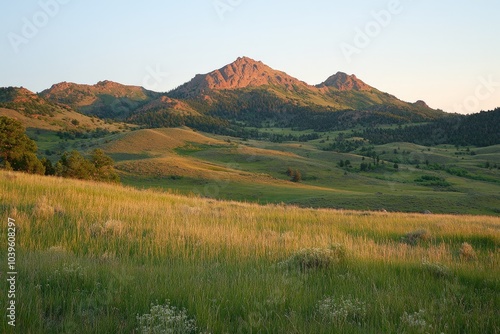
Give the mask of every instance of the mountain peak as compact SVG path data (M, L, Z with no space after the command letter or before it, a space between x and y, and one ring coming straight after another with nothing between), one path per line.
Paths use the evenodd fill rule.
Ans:
M112 81L106 80L102 81L99 81L95 86L101 87L114 86L124 86L122 85Z
M340 91L353 91L351 90L360 91L367 91L372 89L372 87L368 85L354 75L349 75L343 72L338 72L331 76L324 82L317 86L318 88L327 87L332 87L337 89Z
M303 86L308 86L305 83L294 78L283 72L275 70L261 62L248 57L239 57L233 62L219 69L206 74L198 74L189 82L176 89L175 93L186 97L190 97L204 95L211 91L240 89L250 87L271 86L271 85L284 87L289 90Z
M3 88L0 88L0 102L5 103L13 102L16 103L33 101L37 101L39 100L38 96L34 93L23 87L7 87Z
M257 61L251 58L246 56L241 56L243 57L239 57L232 63L258 63L262 64L262 62L261 61Z
M422 108L430 108L426 102L422 100L419 100L412 104L414 105L414 106Z

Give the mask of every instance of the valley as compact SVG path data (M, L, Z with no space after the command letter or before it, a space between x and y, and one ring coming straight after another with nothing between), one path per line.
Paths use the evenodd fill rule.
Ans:
M499 215L498 208L500 188L500 145L481 148L457 148L451 145L428 147L406 143L395 143L380 145L365 145L370 151L360 148L352 152L342 153L325 150L342 132L319 133L320 138L305 142L293 142L275 143L267 141L249 140L198 132L188 128L160 128L118 133L91 140L85 139L67 140L64 148L82 150L100 147L115 160L123 184L143 188L152 188L189 195L196 194L203 197L261 203L281 203L297 205L305 207L412 212L425 212L465 214L469 213ZM61 144L57 136L47 133L37 137L40 151L57 151ZM296 131L273 128L265 130L275 134L308 135L311 131ZM298 169L302 175L301 181L296 183L286 174L287 168ZM442 184L429 182L418 182L419 178L428 176L443 180ZM371 164L373 169L360 170L361 164ZM340 167L340 161L347 161L349 166ZM374 151L379 162L371 156ZM394 168L395 160L398 166Z

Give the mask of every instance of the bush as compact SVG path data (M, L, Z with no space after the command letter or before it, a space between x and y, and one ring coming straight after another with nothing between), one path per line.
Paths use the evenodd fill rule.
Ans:
M119 177L113 167L114 161L101 150L97 149L92 152L90 160L85 159L78 151L74 150L71 152L65 152L54 168L55 174L59 176L87 180L91 180L109 182L119 182Z
M429 241L431 238L431 233L426 230L421 229L423 230L419 230L411 232L402 237L402 242L410 245L414 246L423 242Z
M416 183L423 186L436 187L440 187L444 188L452 186L451 185L451 183L447 182L444 178L436 176L426 175L424 175L414 180Z
M331 266L345 262L346 258L346 252L344 247L340 245L333 245L328 249L321 248L303 249L295 253L286 260L280 263L281 266L291 269L298 268L303 271L308 269L325 268L331 267Z

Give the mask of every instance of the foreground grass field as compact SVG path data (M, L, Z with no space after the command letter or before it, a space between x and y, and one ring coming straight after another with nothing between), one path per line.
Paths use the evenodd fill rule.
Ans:
M2 288L2 317L0 331L4 333L148 333L156 314L163 314L163 328L176 326L178 333L500 333L500 218L483 216L428 215L303 209L291 206L249 204L188 197L110 185L4 172L0 172L1 268L7 272L7 218L16 219L17 323L16 332L6 322L7 291Z

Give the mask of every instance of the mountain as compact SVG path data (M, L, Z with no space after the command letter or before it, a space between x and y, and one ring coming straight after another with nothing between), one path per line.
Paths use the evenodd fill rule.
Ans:
M213 128L222 129L228 122L242 126L260 127L264 122L283 127L295 127L317 129L343 129L358 125L399 124L415 122L423 122L444 117L445 113L432 109L423 100L412 103L402 101L365 83L354 75L338 72L316 86L310 85L281 71L276 70L261 62L247 57L240 57L233 62L209 73L196 75L192 80L165 94L156 93L137 86L124 85L110 81L101 81L94 85L88 85L64 82L56 84L36 96L35 94L19 93L24 99L31 100L41 99L37 105L41 106L45 103L51 105L66 106L83 114L122 121L132 122L143 126L154 127L195 124L201 129ZM41 107L33 112L46 111L48 107Z
M336 74L331 76L324 82L315 87L321 88L328 87L334 88L340 91L370 91L374 89L374 88L366 84L354 75L349 75L345 73L341 72L337 72Z
M187 103L180 100L170 98L167 96L162 96L156 99L155 99L150 102L139 108L135 111L135 115L140 114L155 112L160 112L164 111L167 112L171 112L180 115L199 115L199 112L197 111Z
M57 103L51 102L40 96L22 87L7 87L5 88L0 88L0 116L5 116L19 120L26 128L31 128L60 131L72 131L83 132L96 130L98 128L110 131L118 131L120 124L107 124L103 121L99 119L94 119L75 111L71 107Z
M275 70L259 61L246 57L239 57L236 61L221 68L204 75L198 74L190 81L177 88L172 94L186 98L195 98L209 94L214 91L227 90L233 90L247 88L254 88L264 86L278 86L290 91L302 89L307 89L307 84L294 78L283 72Z
M42 98L30 91L22 87L7 87L3 88L0 88L0 106L5 108L17 110L19 112L27 116L30 115L49 115L60 111L61 107Z
M87 85L64 82L53 85L50 89L45 90L40 93L40 96L50 101L67 105L84 114L98 116L103 118L124 119L131 115L137 109L159 97L161 94L147 90L141 87L124 85L110 81L101 81L94 85Z
M259 61L246 57L241 57L234 62L209 73L196 75L192 80L169 92L168 96L182 100L212 115L226 119L245 122L249 125L258 126L265 119L281 126L290 126L312 116L318 120L318 113L345 111L341 120L338 116L330 117L329 123L341 121L350 125L358 121L369 120L369 122L400 123L431 120L443 117L444 113L430 108L423 102L410 103L402 101L365 83L354 75L339 72L327 78L323 83L313 86L297 79L281 71L275 70ZM320 118L326 118L323 114Z

